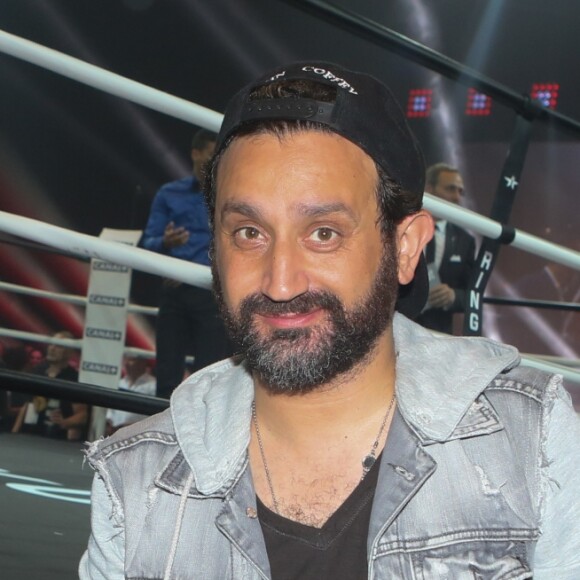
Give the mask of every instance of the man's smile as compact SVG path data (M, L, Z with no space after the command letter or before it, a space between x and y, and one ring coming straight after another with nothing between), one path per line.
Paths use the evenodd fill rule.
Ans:
M293 329L311 325L319 320L323 315L323 308L316 308L308 312L293 312L270 314L257 314L258 319L266 325L278 329Z

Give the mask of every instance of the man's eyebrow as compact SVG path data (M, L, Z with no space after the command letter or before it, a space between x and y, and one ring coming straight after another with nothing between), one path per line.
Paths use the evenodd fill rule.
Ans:
M355 219L355 215L351 208L342 202L331 202L327 203L306 203L296 204L297 213L306 217L322 217L330 214L339 213L346 213L351 219Z
M259 209L254 206L244 202L227 201L224 205L221 210L221 216L222 220L227 214L237 213L247 217L254 220L259 220L262 215Z
M355 220L356 218L355 214L350 207L341 202L331 202L327 203L300 203L295 205L295 210L298 215L305 217L323 217L331 214L342 213L347 215L350 219ZM221 218L224 219L226 215L236 213L257 221L262 218L262 213L259 208L246 202L238 201L227 201L224 205L221 211Z

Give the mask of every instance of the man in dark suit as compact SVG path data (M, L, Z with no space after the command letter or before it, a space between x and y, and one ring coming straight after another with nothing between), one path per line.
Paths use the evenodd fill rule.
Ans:
M466 299L466 291L475 259L475 239L461 227L443 220L437 220L435 234L425 250L429 272L430 287L428 303L416 322L430 329L451 334L453 330L453 314L464 310ZM451 203L459 204L464 191L463 181L458 169L443 163L439 163L427 169L425 191Z

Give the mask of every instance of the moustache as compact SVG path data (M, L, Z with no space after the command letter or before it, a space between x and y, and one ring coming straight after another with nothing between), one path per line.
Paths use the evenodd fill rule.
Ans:
M242 316L257 314L267 316L272 316L288 314L304 314L309 312L316 308L320 308L332 311L342 308L342 303L335 295L327 291L310 291L296 297L291 300L283 302L273 301L262 294L254 294L247 297L242 301L240 308L240 312Z

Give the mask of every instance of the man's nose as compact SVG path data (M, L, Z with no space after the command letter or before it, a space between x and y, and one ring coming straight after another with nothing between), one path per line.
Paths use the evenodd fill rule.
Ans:
M309 283L304 256L299 246L287 241L278 241L271 244L265 260L261 291L272 300L281 302L291 300L308 291Z

